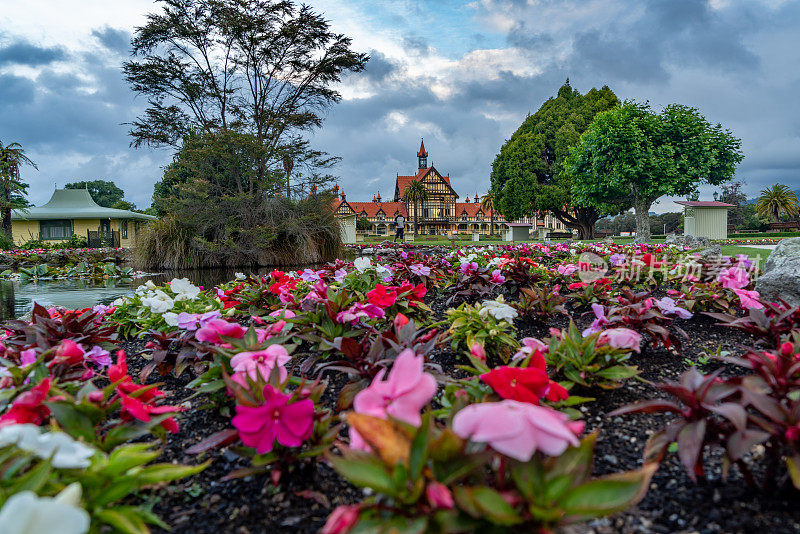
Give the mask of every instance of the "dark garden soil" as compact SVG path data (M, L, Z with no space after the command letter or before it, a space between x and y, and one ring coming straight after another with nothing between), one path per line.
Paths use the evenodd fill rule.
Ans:
M183 403L188 409L180 416L181 432L169 437L163 460L190 463L213 459L211 466L198 475L160 489L151 498L152 509L177 533L230 533L317 532L335 506L360 501L361 490L345 482L323 462L312 463L285 474L276 486L267 474L232 480L223 480L233 470L250 465L227 448L216 449L200 457L185 454L184 450L215 432L230 427L230 415L209 407L208 399L201 396L185 401L192 392L184 387L193 378L187 370L181 378L151 376L149 381L161 381L170 403ZM693 482L673 454L669 455L652 479L649 492L637 507L624 513L564 529L569 533L660 532L800 533L800 495L792 489L757 493L747 487L735 467L723 481L721 464L712 457L706 480ZM630 380L617 390L572 391L577 395L595 397L597 401L582 405L588 431L599 431L594 470L598 475L638 468L642 463L642 452L647 438L663 426L665 417L648 415L606 416L610 411L633 402L663 395L650 383L676 379L687 367L686 361L695 361L705 352L715 354L719 348L738 355L754 343L746 334L714 325L712 320L701 315L677 323L688 333L682 352L643 345L642 354L634 354L631 363L640 367L642 380ZM564 328L570 319L558 316L545 323L517 320L518 336L546 337L550 327ZM448 348L435 351L431 359L452 376L464 376L455 366L463 362ZM144 342L124 343L133 375L143 364L138 355ZM333 401L345 382L340 376L334 376L325 397ZM440 319L445 308L443 295L431 296L426 299ZM713 360L702 367L706 373L723 364L728 375L741 371ZM582 328L590 321L580 310L572 314Z

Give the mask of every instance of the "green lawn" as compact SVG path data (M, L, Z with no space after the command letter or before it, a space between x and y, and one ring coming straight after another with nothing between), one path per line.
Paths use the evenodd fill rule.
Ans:
M723 255L734 257L737 255L742 254L749 256L753 260L759 259L759 265L763 268L765 261L771 251L766 249L762 249L742 246L724 245L721 248Z

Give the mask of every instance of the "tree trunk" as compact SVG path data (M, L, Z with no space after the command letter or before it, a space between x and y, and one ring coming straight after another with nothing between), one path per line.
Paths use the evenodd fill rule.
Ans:
M11 208L4 208L2 211L2 228L3 232L7 235L9 239L13 239L12 227L11 212Z
M635 242L640 243L646 243L651 241L651 237L649 216L649 212L652 202L644 199L636 198L634 202L636 225L636 237Z
M492 210L492 215L490 221L490 233L493 237L494 233L494 210Z

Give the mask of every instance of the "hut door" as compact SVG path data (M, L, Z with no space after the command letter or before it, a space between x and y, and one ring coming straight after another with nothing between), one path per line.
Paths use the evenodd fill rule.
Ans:
M111 230L110 220L108 219L101 219L100 222L100 230L101 234L110 234Z

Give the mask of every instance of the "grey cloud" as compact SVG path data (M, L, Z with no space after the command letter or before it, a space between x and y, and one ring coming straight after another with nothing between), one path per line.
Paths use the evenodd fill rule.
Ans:
M0 67L11 65L22 65L35 67L49 64L53 62L63 60L67 55L65 50L60 47L42 47L23 39L18 39L0 47Z
M92 35L106 48L110 50L122 53L127 53L130 47L131 34L125 30L117 29L107 26L101 29L96 29L92 31Z

